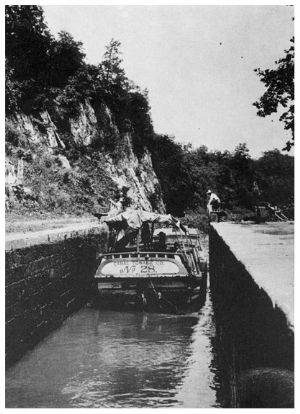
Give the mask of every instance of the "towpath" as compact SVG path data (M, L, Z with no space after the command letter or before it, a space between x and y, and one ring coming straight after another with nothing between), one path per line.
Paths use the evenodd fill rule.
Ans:
M100 224L98 219L86 217L84 218L74 218L40 219L29 220L25 222L22 220L10 223L10 232L6 233L5 244L5 249L8 250L26 247L49 242L55 242L70 237L82 234L93 233L105 231L105 226Z

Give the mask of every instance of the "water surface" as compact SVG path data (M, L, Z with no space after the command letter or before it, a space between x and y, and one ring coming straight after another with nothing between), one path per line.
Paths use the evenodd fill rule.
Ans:
M112 312L87 308L83 309L66 320L63 326L49 336L19 362L6 372L6 407L50 407L54 408L77 407L95 408L102 407L219 407L216 395L219 386L212 341L214 334L211 304L208 296L207 303L199 313L178 316L174 315Z

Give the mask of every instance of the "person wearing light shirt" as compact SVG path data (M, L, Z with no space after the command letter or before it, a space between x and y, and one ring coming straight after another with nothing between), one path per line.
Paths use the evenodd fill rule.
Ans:
M218 196L210 190L208 190L207 193L208 201L207 206L207 210L209 215L212 213L210 212L216 211L220 206L220 200Z

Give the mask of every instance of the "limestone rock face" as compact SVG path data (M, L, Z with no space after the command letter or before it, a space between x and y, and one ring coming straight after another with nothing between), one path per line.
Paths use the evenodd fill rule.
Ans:
M131 207L142 208L150 211L154 209L160 212L165 212L165 207L162 198L160 184L154 171L149 151L145 149L143 155L138 158L133 151L131 132L120 133L110 109L102 103L93 106L88 100L80 106L76 116L70 117L64 116L63 122L64 126L64 131L56 120L61 114L61 109L57 107L56 114L51 117L47 110L36 115L26 115L22 113L16 114L8 120L26 139L32 145L43 149L44 154L54 155L58 149L64 150L64 155L60 156L61 168L72 169L72 161L68 156L67 148L71 140L76 148L85 148L90 147L103 153L104 157L99 167L104 168L120 190L126 188L127 196ZM105 140L112 140L111 151L104 151ZM38 156L33 153L33 157Z
M78 117L70 119L70 128L72 136L76 144L87 146L91 145L95 141L97 137L97 120L93 108L88 104L84 105L80 104L80 112Z
M160 185L153 169L150 153L146 150L141 160L138 160L135 155L126 156L121 160L116 163L114 161L110 156L106 156L107 163L106 167L112 178L120 189L124 188L128 188L127 196L130 198L132 207L141 208L148 211L152 211L153 207L151 203L151 197L156 197L156 209L160 212L165 212L165 207L161 197Z

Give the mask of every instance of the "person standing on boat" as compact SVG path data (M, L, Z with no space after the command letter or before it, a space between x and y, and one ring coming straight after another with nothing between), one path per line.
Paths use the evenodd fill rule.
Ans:
M146 251L150 249L150 247L152 236L151 232L150 225L148 222L144 222L141 229L141 238L144 248L145 252Z
M158 242L157 247L158 251L166 251L167 248L166 243L166 235L162 230L160 233L159 231L158 238Z
M208 202L207 205L207 209L209 216L213 211L217 211L220 207L221 202L219 197L214 193L210 190L208 190L207 193Z

